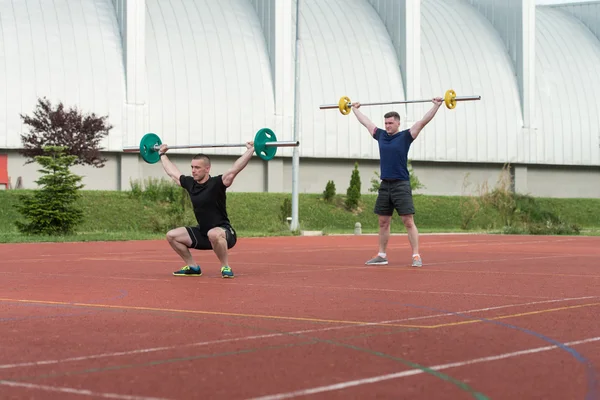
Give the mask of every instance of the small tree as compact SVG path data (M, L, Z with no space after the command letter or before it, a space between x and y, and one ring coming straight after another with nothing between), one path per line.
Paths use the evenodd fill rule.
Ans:
M361 182L359 173L358 168L358 163L356 161L350 180L350 184L347 190L345 204L347 208L351 209L355 209L358 205L361 195Z
M326 185L326 187L323 193L323 197L325 201L330 202L331 202L334 197L336 193L336 189L335 184L332 180L329 180Z
M75 226L83 220L83 212L73 204L81 197L78 191L84 186L79 184L83 177L71 173L69 167L76 161L76 156L70 155L65 155L65 149L57 146L50 146L43 149L48 156L36 156L35 159L43 168L37 171L43 175L35 182L42 188L34 192L33 196L26 195L20 197L20 203L14 207L29 220L28 224L17 221L15 223L20 232L27 234L68 234L73 232Z
M76 156L74 164L83 165L91 165L101 169L107 159L100 156L99 144L103 137L107 136L112 127L107 122L107 116L99 117L94 114L83 115L75 107L66 110L62 102L55 107L45 98L39 99L32 117L25 115L20 115L23 123L30 127L30 132L20 135L24 147L19 152L27 158L26 164L34 162L36 156L44 155L43 148L47 146L58 146L66 148L66 154Z

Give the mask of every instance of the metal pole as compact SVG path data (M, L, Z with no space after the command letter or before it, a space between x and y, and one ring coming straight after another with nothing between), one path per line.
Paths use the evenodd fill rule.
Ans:
M299 141L298 126L298 105L299 59L299 21L300 17L299 10L299 4L300 0L295 0L296 2L295 50L294 95L294 111L293 134L293 138L295 141ZM297 147L293 149L292 168L292 220L290 226L290 231L297 231L299 228L299 214L298 210L299 196L298 192L299 168L299 148Z

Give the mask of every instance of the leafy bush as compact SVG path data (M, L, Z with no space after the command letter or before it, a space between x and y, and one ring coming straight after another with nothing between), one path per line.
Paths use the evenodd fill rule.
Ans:
M461 198L461 229L467 229L472 223L480 227L486 229L494 228L493 223L498 215L502 223L500 227L503 233L508 234L579 234L581 229L578 225L564 221L562 217L543 207L533 197L514 193L513 177L509 165L505 164L495 187L490 191L486 182L478 186L478 196L465 196Z
M43 148L47 146L59 146L65 149L66 154L75 156L74 165L91 165L99 168L103 167L106 159L101 157L99 146L102 139L107 136L112 127L107 121L107 116L99 117L94 114L83 115L75 108L66 109L61 102L54 108L50 101L45 99L39 99L32 117L25 115L20 115L24 124L30 126L30 132L20 136L24 147L19 152L28 159L26 163L34 162L36 156L44 155Z

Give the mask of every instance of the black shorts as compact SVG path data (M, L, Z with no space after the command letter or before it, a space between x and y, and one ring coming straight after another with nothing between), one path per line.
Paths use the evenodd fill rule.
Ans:
M197 226L192 227L186 226L186 229L191 239L192 243L190 247L199 250L210 250L213 248L211 243L206 233L202 233ZM233 248L237 241L237 236L235 230L230 226L223 226L219 227L224 230L226 235L227 247L229 249Z
M415 214L415 212L412 195L412 190L409 181L393 180L395 181L388 181L382 180L380 186L374 209L374 214L385 216L392 216L395 208L399 215L406 215Z

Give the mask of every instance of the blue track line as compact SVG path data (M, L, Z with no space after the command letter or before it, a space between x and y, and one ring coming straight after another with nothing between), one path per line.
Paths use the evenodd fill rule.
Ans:
M596 400L600 399L599 395L597 373L593 364L590 360L586 358L574 349L556 340L534 331L514 325L494 320L490 320L485 318L481 318L457 312L448 311L430 307L410 304L398 303L383 300L367 299L372 301L398 304L408 308L421 309L457 316L466 319L475 320L496 325L507 328L520 331L543 340L565 351L575 358L586 370L588 387L585 400Z

